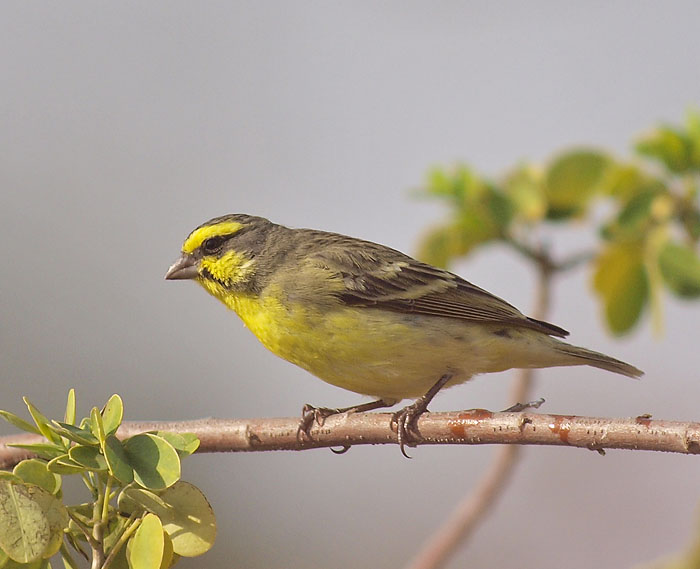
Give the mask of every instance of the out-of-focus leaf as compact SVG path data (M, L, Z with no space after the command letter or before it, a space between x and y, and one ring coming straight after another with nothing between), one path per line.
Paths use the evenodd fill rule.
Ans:
M481 178L466 165L458 165L450 171L443 168L434 168L429 172L427 186L425 192L429 195L449 198L459 207L468 200L476 197L485 190L485 185Z
M688 171L692 166L692 156L693 152L692 143L687 134L675 128L668 126L662 126L655 129L639 140L635 146L636 150L641 154L660 161L664 164L669 171L676 173L682 173Z
M422 261L441 267L446 268L454 258L466 255L476 243L468 241L464 233L459 225L454 222L446 226L437 227L433 229L421 239L417 256Z
M602 228L603 237L610 240L630 240L641 239L648 226L652 221L652 205L659 192L656 190L644 190L632 196L622 208L615 220Z
M593 284L603 303L607 324L612 332L619 335L627 332L636 324L649 297L649 291L648 280L643 260L643 251L640 243L616 243L611 245L600 254L596 260Z
M504 185L506 194L510 197L514 216L528 223L534 223L539 221L545 216L547 209L547 202L544 189L542 173L532 166L522 165L508 175Z
M671 291L680 297L693 298L700 296L700 259L694 250L686 246L670 241L662 249L659 256L659 267L665 282Z
M591 150L575 150L558 156L549 166L546 176L545 193L548 203L548 219L563 219L583 213L594 195L600 188L610 160L604 153Z

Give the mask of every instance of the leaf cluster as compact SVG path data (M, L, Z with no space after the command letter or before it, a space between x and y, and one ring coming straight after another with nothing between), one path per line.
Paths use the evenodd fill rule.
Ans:
M173 566L181 556L190 557L200 555L212 547L217 532L213 511L202 492L191 484L180 480L181 459L193 453L200 444L194 435L163 432L146 432L121 440L116 436L123 417L123 404L119 395L113 395L101 410L95 407L87 417L77 420L75 394L70 390L63 421L49 420L28 399L24 400L32 419L31 423L8 411L0 411L0 415L19 429L42 436L44 440L38 443L12 445L29 451L37 456L18 463L12 472L0 471L0 569L20 567L48 569L52 555L60 554L65 567L77 568L76 555L92 560L92 567L120 569L162 569ZM79 475L90 493L90 500L78 505L63 504L62 476Z
M585 259L592 259L592 284L609 328L615 334L623 334L633 329L648 306L658 316L660 312L660 293L664 288L680 298L697 298L700 294L700 259L697 248L700 237L700 204L698 198L700 167L700 114L690 113L684 127L662 126L651 131L635 144L637 158L627 162L599 149L581 148L563 152L542 166L526 163L520 164L496 181L487 179L465 164L450 168L434 168L430 173L422 194L447 202L450 212L448 220L428 233L421 242L419 256L430 263L446 266L481 245L492 242L506 243L549 270L565 270ZM596 249L589 254L575 255L557 264L531 243L544 227L583 221L598 229Z

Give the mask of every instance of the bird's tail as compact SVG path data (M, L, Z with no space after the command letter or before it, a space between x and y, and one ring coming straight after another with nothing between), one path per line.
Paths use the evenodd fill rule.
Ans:
M587 365L627 376L633 378L639 378L644 372L631 365L601 353L572 345L559 341L556 349L563 355L569 356L574 360L568 365Z

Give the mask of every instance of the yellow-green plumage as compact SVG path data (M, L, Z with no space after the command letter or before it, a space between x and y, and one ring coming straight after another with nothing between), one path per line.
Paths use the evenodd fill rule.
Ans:
M423 396L444 374L452 374L448 385L460 384L476 374L520 367L590 365L632 377L641 376L641 371L621 361L557 340L568 333L556 326L527 318L506 302L451 273L417 261L388 247L336 234L312 230L286 228L257 217L237 214L216 218L195 229L183 243L183 256L170 270L166 278L192 278L239 315L246 325L270 351L332 384L362 394L375 396L389 402Z

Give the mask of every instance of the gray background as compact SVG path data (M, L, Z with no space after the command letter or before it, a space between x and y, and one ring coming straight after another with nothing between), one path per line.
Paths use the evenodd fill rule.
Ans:
M82 412L119 391L131 420L296 415L304 402L346 406L362 399L323 383L265 351L235 317L191 283L166 283L162 278L189 230L207 218L229 212L255 213L285 224L340 231L412 251L421 233L446 214L440 205L410 198L430 165L464 159L493 176L522 159L543 160L562 147L579 143L600 145L627 157L631 138L661 120L680 121L689 105L700 101L700 9L696 2L479 3L473 2L193 3L171 2L70 3L4 2L0 5L0 312L0 407L19 411L25 393L48 414L60 415L67 388L76 386ZM400 567L484 470L494 448L419 448L409 462L394 447L353 449L341 458L325 451L192 457L183 474L207 492L219 516L220 541L206 559L181 564L185 567ZM680 549L688 541L700 492L698 458L612 451L606 456L574 449L528 448L514 483L452 567L628 567ZM648 373L639 383L587 368L542 371L535 394L546 397L548 412L631 417L646 411L663 418L698 419L697 327L700 305L668 301L666 334L654 339L648 321L628 338L614 342L604 331L589 288L590 272L584 268L557 282L551 320L573 331L572 340L633 362ZM494 246L455 267L462 275L527 310L532 306L533 278L526 265ZM510 374L483 377L438 396L434 410L504 406ZM559 251L576 251L584 229L554 236Z

